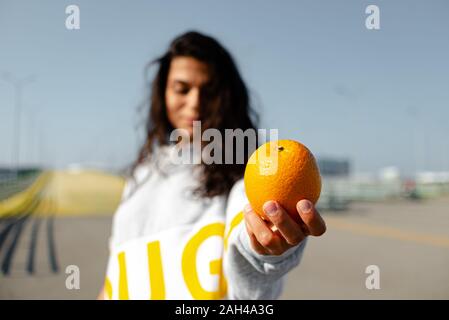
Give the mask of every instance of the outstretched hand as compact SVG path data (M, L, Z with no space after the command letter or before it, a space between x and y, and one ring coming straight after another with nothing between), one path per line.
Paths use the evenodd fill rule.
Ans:
M317 236L321 236L326 230L326 224L310 200L301 200L295 205L300 219L296 222L279 204L274 201L269 201L264 204L263 209L269 221L262 219L252 208L249 204L244 207L244 216L246 227L253 249L258 253L264 255L280 255L289 249L301 243L308 235Z

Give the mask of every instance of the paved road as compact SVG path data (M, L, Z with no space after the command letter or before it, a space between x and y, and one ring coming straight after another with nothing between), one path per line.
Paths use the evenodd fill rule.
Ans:
M328 225L328 232L321 238L311 238L300 267L291 272L282 299L449 299L449 197L422 203L398 202L366 204L354 204L350 211L342 213L326 213L325 217ZM368 290L364 284L369 275L364 272L369 265L377 265L380 271L380 290Z
M22 228L20 239L15 250L8 276L0 277L0 299L94 299L103 283L108 252L107 245L110 229L110 218L104 217L77 218L67 217L53 219L49 218L36 219L32 218L27 220ZM78 265L80 272L80 290L67 290L65 284L67 275L65 272L68 265ZM33 273L30 275L27 270L30 263L30 249L35 241L35 248ZM38 227L37 236L33 238L33 230L38 220ZM1 251L0 261L4 262L5 249ZM4 248L9 246L11 242L6 242ZM54 252L50 249L54 246Z
M449 197L426 202L416 203L402 201L379 203L355 203L348 212L324 212L328 227L327 233L321 238L311 238L300 266L289 274L282 299L449 299ZM13 231L19 234L9 265L9 275L0 277L0 299L94 299L102 283L107 259L107 241L110 230L110 217L99 217L29 218L22 222L19 233L16 220ZM81 290L67 290L65 286L66 276L65 267L72 264L79 266L81 274ZM369 265L377 265L380 269L380 290L368 290L365 286L365 268ZM14 239L14 234L10 233L0 249L0 260L4 266L6 250ZM0 234L4 232L7 220L0 223ZM34 258L30 259L30 248L34 248ZM28 274L31 259L33 274Z

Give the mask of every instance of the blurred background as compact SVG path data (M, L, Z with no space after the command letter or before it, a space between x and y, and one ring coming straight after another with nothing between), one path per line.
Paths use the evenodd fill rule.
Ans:
M317 157L323 178L323 190L318 206L328 223L328 232L321 238L311 239L301 266L289 274L282 299L449 299L449 73L449 3L445 1L284 1L280 4L273 1L132 1L25 1L0 0L0 299L94 299L104 281L112 216L120 200L126 169L134 159L143 140L143 125L148 109L140 107L147 91L144 70L147 63L162 54L174 36L191 29L212 35L231 51L251 92L254 108L261 114L261 128L278 128L280 137L299 140L310 148ZM380 289L370 291L365 284L368 265L377 265L380 271ZM66 289L66 267L77 265L80 271L80 290ZM66 7L76 4L80 11L80 29L66 29ZM379 6L379 30L366 28L366 7L372 4Z

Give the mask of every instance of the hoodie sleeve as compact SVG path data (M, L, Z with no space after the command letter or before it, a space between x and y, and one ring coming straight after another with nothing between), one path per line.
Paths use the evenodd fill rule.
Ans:
M228 299L248 299L253 300L268 299L278 299L282 293L283 281L284 276L291 270L299 264L306 244L306 239L296 246L291 248L279 256L267 255L262 255L253 250L251 246L249 236L246 230L242 211L244 206L248 201L245 194L243 180L239 180L234 186L229 195L226 210L226 223L224 247L224 256L223 260L225 276L227 280Z

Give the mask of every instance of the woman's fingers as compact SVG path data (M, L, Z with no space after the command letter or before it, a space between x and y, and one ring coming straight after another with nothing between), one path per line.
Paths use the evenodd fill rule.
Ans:
M245 222L245 223L248 235L249 235L250 241L253 248L257 253L264 255L269 254L267 250L260 244L254 234L246 221Z
M296 206L298 212L301 218L308 230L311 235L315 236L319 236L323 234L326 230L326 225L324 221L312 203L308 200L300 200Z
M269 201L265 203L263 209L269 221L265 221L257 214L253 210L249 204L244 209L245 224L253 249L260 254L280 255L290 248L297 245L303 241L305 237L309 235L318 236L322 235L326 230L326 224L312 203L307 200L301 200L296 205L299 216L299 225L276 201Z
M279 231L288 244L294 246L298 244L305 238L305 234L303 232L301 228L290 216L283 208L274 201L269 201L264 204L263 209L265 213L270 220L276 227Z
M260 216L255 213L252 209L250 205L247 205L244 210L245 220L250 230L254 235L258 243L263 247L271 254L275 255L279 255L283 253L286 249L279 236L274 232L270 228L265 221L262 220Z

